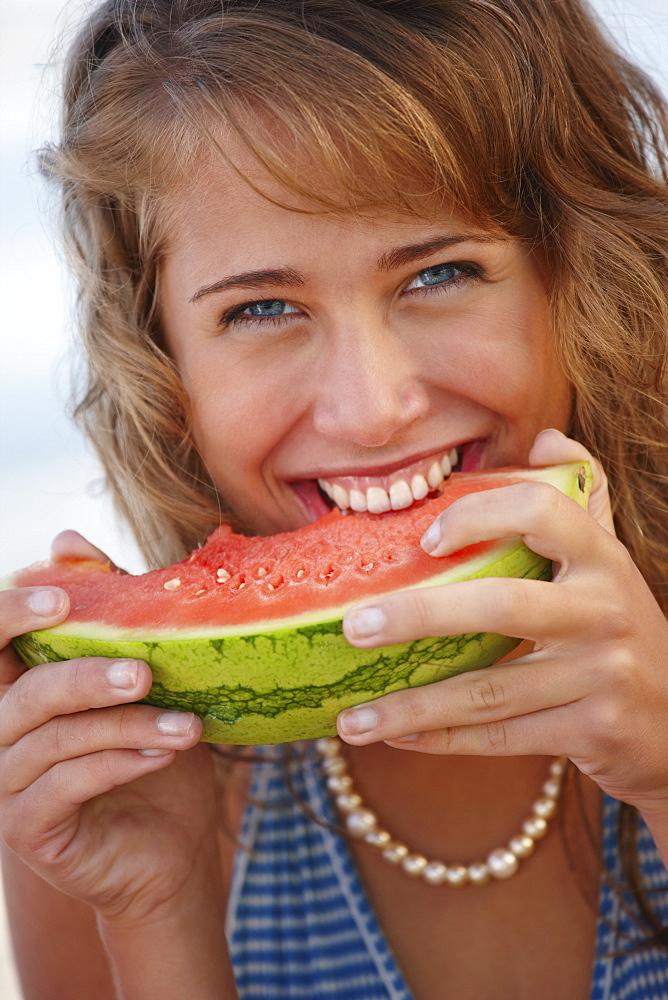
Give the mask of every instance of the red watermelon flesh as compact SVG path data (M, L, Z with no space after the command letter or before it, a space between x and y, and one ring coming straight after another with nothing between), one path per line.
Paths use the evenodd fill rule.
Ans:
M320 620L355 601L417 584L484 553L498 543L485 541L438 560L427 555L419 545L421 536L442 510L464 495L524 481L528 478L546 478L544 471L507 468L485 473L453 473L441 488L440 495L406 510L381 514L343 514L337 509L297 530L266 537L249 537L234 533L227 527L218 528L203 547L172 567L135 576L112 572L108 564L86 561L38 564L19 572L12 582L18 586L53 585L63 587L70 595L71 611L67 624L91 622L124 631L191 630L219 625L224 628L298 619Z

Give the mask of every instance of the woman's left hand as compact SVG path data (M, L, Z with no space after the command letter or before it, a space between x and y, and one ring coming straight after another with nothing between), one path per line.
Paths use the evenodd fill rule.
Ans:
M668 810L668 623L626 548L615 538L606 478L600 464L579 444L552 429L538 436L528 459L535 466L589 459L594 470L594 484L588 512L548 484L529 482L464 496L439 516L440 540L430 554L437 558L477 541L520 535L530 548L555 562L556 573L552 582L491 578L401 592L350 610L344 621L345 635L354 646L370 648L439 635L496 632L533 641L533 651L508 663L465 673L422 687L395 692L340 714L339 733L348 744L361 745L382 740L400 748L435 754L490 755L565 755L608 794L645 810Z

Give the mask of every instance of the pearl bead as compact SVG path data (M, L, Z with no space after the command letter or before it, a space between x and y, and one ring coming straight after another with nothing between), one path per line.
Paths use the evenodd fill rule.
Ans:
M336 804L341 811L347 813L356 809L362 805L362 799L357 793L351 792L336 795Z
M377 824L377 819L374 813L370 809L363 808L357 809L349 813L346 818L346 826L348 830L353 836L362 837L373 830Z
M508 845L509 850L517 857L522 859L527 857L533 853L535 847L535 843L531 836L524 834L513 837L510 841Z
M498 879L504 879L514 875L519 866L518 860L514 854L505 848L497 848L490 853L487 858L487 862L491 875Z
M387 846L391 841L391 836L389 832L384 830L372 830L364 836L364 840L373 846L380 847Z
M401 863L401 866L406 873L414 877L421 876L427 865L427 859L421 855L408 854Z
M491 873L488 865L482 862L476 862L468 866L467 872L469 881L474 885L483 885L490 881Z
M382 852L382 857L390 863L393 864L400 864L408 854L408 849L405 845L398 843L390 843Z
M447 869L443 863L438 861L430 861L425 867L422 873L423 878L429 885L440 885L446 881Z
M325 758L338 757L340 753L340 746L338 740L332 737L326 737L316 740L315 746L319 754Z
M348 775L344 774L342 775L332 775L327 778L327 785L330 790L336 793L343 793L349 791L352 786L352 778Z
M559 794L561 785L559 781L555 779L552 779L545 782L542 787L542 790L545 796L552 799L556 799Z
M519 867L519 860L528 857L535 849L535 841L545 836L548 826L547 822L554 814L567 761L565 757L553 761L549 770L550 778L542 786L542 794L533 805L533 814L522 824L521 833L512 838L507 846L490 851L486 862L475 862L468 866L458 864L446 865L440 861L429 861L422 855L410 853L407 845L392 840L389 831L379 829L376 815L364 805L360 795L355 792L352 779L347 772L346 761L341 757L339 739L326 737L316 741L315 745L321 756L328 787L335 795L335 801L340 811L345 814L345 824L350 834L381 850L382 857L391 864L400 866L411 877L422 877L427 884L436 885L447 884L452 887L486 884L492 876L497 879L506 879L515 874Z
M346 763L340 758L328 758L323 761L323 768L328 775L345 775L346 771Z
M532 808L535 815L545 819L550 819L556 811L556 803L554 799L545 797L541 797L535 801Z
M522 824L522 831L534 840L541 839L547 832L548 827L547 822L544 818L536 816L532 816Z
M453 887L459 887L465 885L468 880L468 869L462 865L453 865L447 867L446 874L446 880L448 884Z

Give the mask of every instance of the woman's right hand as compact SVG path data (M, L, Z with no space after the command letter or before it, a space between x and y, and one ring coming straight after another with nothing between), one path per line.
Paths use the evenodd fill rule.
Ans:
M103 919L131 926L174 906L198 867L213 884L217 880L216 813L213 774L208 746L198 744L202 722L195 716L131 703L146 696L151 686L151 672L146 662L93 657L40 665L26 670L11 646L11 639L25 632L55 626L66 619L69 608L67 594L56 588L9 589L0 595L0 837L32 869L55 888L92 906Z

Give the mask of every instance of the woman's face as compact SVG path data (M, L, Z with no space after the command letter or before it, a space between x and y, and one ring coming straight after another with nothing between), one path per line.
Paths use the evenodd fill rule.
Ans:
M218 165L174 199L178 220L161 273L161 311L167 346L179 368L192 404L196 445L217 487L246 528L262 535L294 529L327 511L323 488L341 506L374 510L404 507L438 485L454 461L463 471L524 463L536 434L545 427L567 428L570 395L551 343L545 294L538 263L510 238L489 236L446 210L426 222L407 216L380 215L365 219L351 215L305 214L272 204L226 167Z

